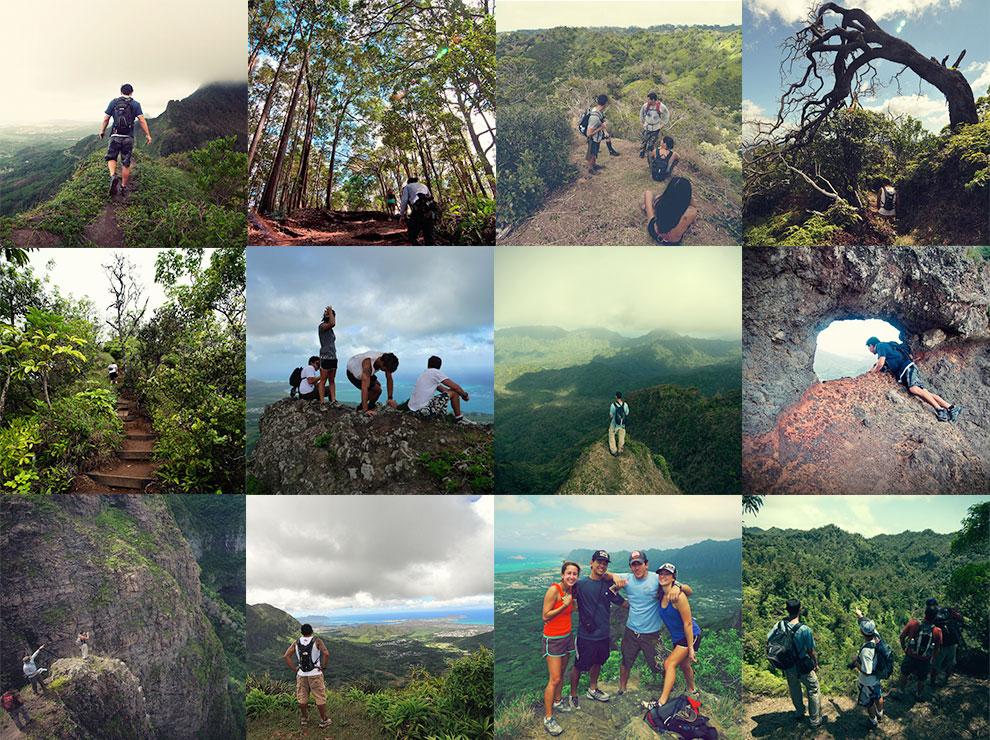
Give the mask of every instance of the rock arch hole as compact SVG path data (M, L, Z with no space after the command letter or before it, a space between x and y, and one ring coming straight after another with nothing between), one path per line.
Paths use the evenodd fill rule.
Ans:
M847 319L834 321L818 334L813 368L818 379L822 381L833 380L844 377L854 377L867 371L876 360L865 346L866 339L874 335L881 341L899 341L900 331L890 323L880 319Z

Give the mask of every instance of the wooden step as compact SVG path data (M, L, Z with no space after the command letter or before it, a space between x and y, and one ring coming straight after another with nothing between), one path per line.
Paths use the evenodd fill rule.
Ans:
M96 482L106 486L142 490L153 480L148 477L129 475L111 474L94 472L90 472L86 474Z
M117 454L118 459L125 460L145 460L149 461L152 460L152 450L120 450Z
M156 435L150 433L136 432L128 432L125 434L125 438L130 440L143 441L154 440L156 437Z

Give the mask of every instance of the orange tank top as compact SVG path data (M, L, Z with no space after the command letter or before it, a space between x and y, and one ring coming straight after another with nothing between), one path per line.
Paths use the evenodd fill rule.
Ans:
M562 611L545 623L543 631L543 635L546 637L554 638L567 636L571 632L572 626L571 614L574 608L574 600ZM553 583L558 590L559 594L552 608L557 610L563 603L563 597L564 591L559 583Z

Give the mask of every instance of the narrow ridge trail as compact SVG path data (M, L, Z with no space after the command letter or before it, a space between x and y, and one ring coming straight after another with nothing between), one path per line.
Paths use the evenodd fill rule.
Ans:
M293 211L287 216L279 220L263 218L252 212L249 221L249 244L257 246L275 245L280 246L302 245L317 246L388 245L408 245L407 231L404 225L380 211L332 211L308 208Z
M97 470L89 471L83 475L78 476L71 489L71 493L118 493L143 491L154 479L154 472L161 464L153 460L153 448L156 437L147 420L134 414L136 402L128 398L120 397L117 403L117 412L124 425L125 438L114 459Z
M123 204L115 200L107 204L98 217L83 229L83 236L97 246L103 248L122 248L126 246L124 242L123 234L118 221L118 211Z
M580 174L574 183L551 196L540 211L514 228L499 244L526 245L655 245L647 232L647 220L640 207L644 200L644 191L663 192L669 180L658 183L652 179L645 159L639 159L640 143L613 137L613 146L621 155L612 157L602 145L597 162L603 169L593 176L588 173L585 159L587 146L575 136L569 158ZM728 183L705 175L688 159L682 157L673 174L690 180L699 217L683 240L684 245L739 245L738 231L741 215L740 197Z

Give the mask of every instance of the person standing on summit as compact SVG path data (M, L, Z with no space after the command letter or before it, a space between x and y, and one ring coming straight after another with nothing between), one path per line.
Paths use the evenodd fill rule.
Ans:
M110 140L105 158L107 162L111 179L110 192L111 197L117 194L119 188L120 195L125 195L130 173L131 156L134 144L134 127L135 121L139 123L145 134L147 145L151 144L152 138L140 104L131 97L134 88L129 84L125 84L120 87L121 96L110 101L106 111L99 137L103 139L109 122L113 117L114 123L111 129ZM119 155L123 177L116 176L117 159Z
M615 400L611 403L609 413L610 419L610 423L608 431L608 439L610 452L614 457L622 454L624 447L626 418L629 412L629 406L623 401L621 392L616 392Z

